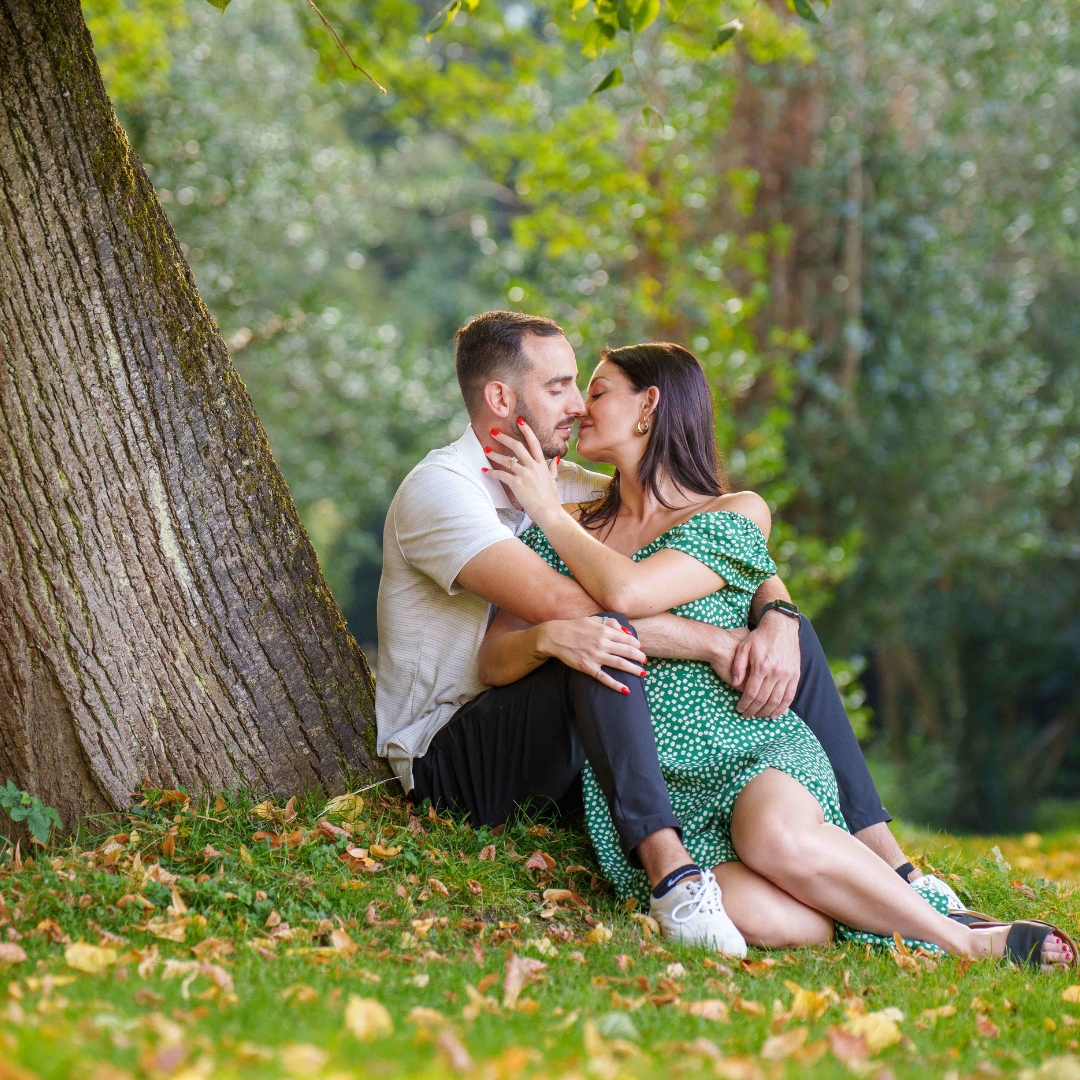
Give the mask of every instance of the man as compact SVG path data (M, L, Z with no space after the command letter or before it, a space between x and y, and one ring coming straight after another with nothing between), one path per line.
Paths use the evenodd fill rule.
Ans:
M755 631L728 631L666 613L638 619L635 612L606 613L571 579L559 574L517 539L529 521L488 467L484 447L496 431L518 436L518 417L525 419L556 467L562 502L584 502L602 491L608 478L560 460L567 451L573 422L585 413L574 352L557 323L513 312L487 312L457 333L457 376L471 422L458 442L432 452L405 478L389 509L384 534L384 566L379 597L379 673L376 698L379 745L411 799L466 809L475 823L499 824L524 803L567 807L578 793L577 778L586 757L594 769L630 862L644 868L654 889L651 911L666 935L742 955L746 944L723 910L719 889L707 868L695 867L684 847L661 774L641 677L645 656L703 660L743 694L738 708L748 716L777 716L793 705L821 741L837 773L843 812L854 833L906 877L916 872L896 844L813 630L793 605L777 576L760 586L751 608ZM515 684L485 689L478 678L477 653L495 608L503 608L533 625L556 620L541 666Z

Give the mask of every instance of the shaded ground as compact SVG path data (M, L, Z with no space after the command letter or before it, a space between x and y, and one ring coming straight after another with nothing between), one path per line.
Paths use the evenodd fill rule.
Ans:
M321 800L280 807L236 797L195 805L179 793L146 792L146 803L131 815L87 823L74 841L32 851L19 868L9 849L0 866L0 931L6 998L0 1002L0 1080L73 1076L77 1080L198 1080L213 1077L477 1076L487 1080L570 1080L698 1074L748 1080L786 1076L1014 1076L1030 1070L1065 1080L1080 1074L1080 992L1068 974L1038 975L997 964L872 954L859 947L753 955L742 965L659 943L639 913L626 911L594 875L588 840L579 832L523 822L499 834L411 813L406 803L372 793L328 813ZM922 837L918 849L975 905L1002 916L1044 914L1076 934L1075 838L959 841Z

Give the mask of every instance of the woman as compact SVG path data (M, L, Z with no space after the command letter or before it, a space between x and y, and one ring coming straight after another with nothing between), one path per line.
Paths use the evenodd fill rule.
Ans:
M790 711L777 719L742 718L734 708L739 696L706 663L650 659L645 681L660 757L686 848L701 867L712 867L729 915L748 942L769 948L827 943L837 922L888 939L895 933L965 956L1007 956L1037 963L1072 965L1076 960L1068 938L1044 924L964 924L942 915L845 829L829 760L809 729ZM776 572L765 543L772 523L767 505L755 492L725 493L716 455L711 394L697 359L679 345L654 343L604 351L590 382L578 443L580 456L616 466L612 483L598 504L560 507L551 464L522 420L523 442L497 435L507 450L488 457L536 524L521 538L558 569L573 575L603 608L644 616L667 610L728 628L744 627L756 586ZM526 628L502 611L495 616L481 652L482 679L502 685L522 677L546 659L536 647L540 628ZM623 855L602 795L588 768L584 776L588 826L603 868L622 896L636 895L648 903L650 882Z

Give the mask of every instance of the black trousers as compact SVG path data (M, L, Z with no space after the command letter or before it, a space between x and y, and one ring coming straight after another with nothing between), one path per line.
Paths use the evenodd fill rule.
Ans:
M434 738L425 754L413 761L413 801L431 800L437 807L465 810L474 824L500 824L520 808L565 810L580 806L580 770L588 759L606 798L625 853L633 865L640 865L634 850L641 839L664 827L679 829L659 765L649 711L641 678L607 668L607 672L630 689L629 695L606 688L591 677L552 659L524 678L506 686L490 688L460 708ZM836 772L842 812L852 832L891 818L879 798L835 686L822 649L810 622L803 618L800 630L802 665L799 688L792 708L817 735ZM608 613L626 627L630 625L624 617Z

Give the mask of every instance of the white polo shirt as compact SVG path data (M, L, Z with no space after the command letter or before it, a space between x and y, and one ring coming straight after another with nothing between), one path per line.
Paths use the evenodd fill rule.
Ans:
M457 583L457 574L474 556L494 544L519 536L531 524L523 512L512 507L505 488L492 474L481 471L488 461L470 424L457 442L429 453L402 482L389 509L384 530L383 567L378 600L378 674L376 692L378 752L387 758L407 793L413 788L412 759L424 755L433 737L461 706L485 689L478 677L478 653L494 610L489 604ZM562 503L579 502L593 498L609 484L609 478L564 461L559 465L557 483Z

